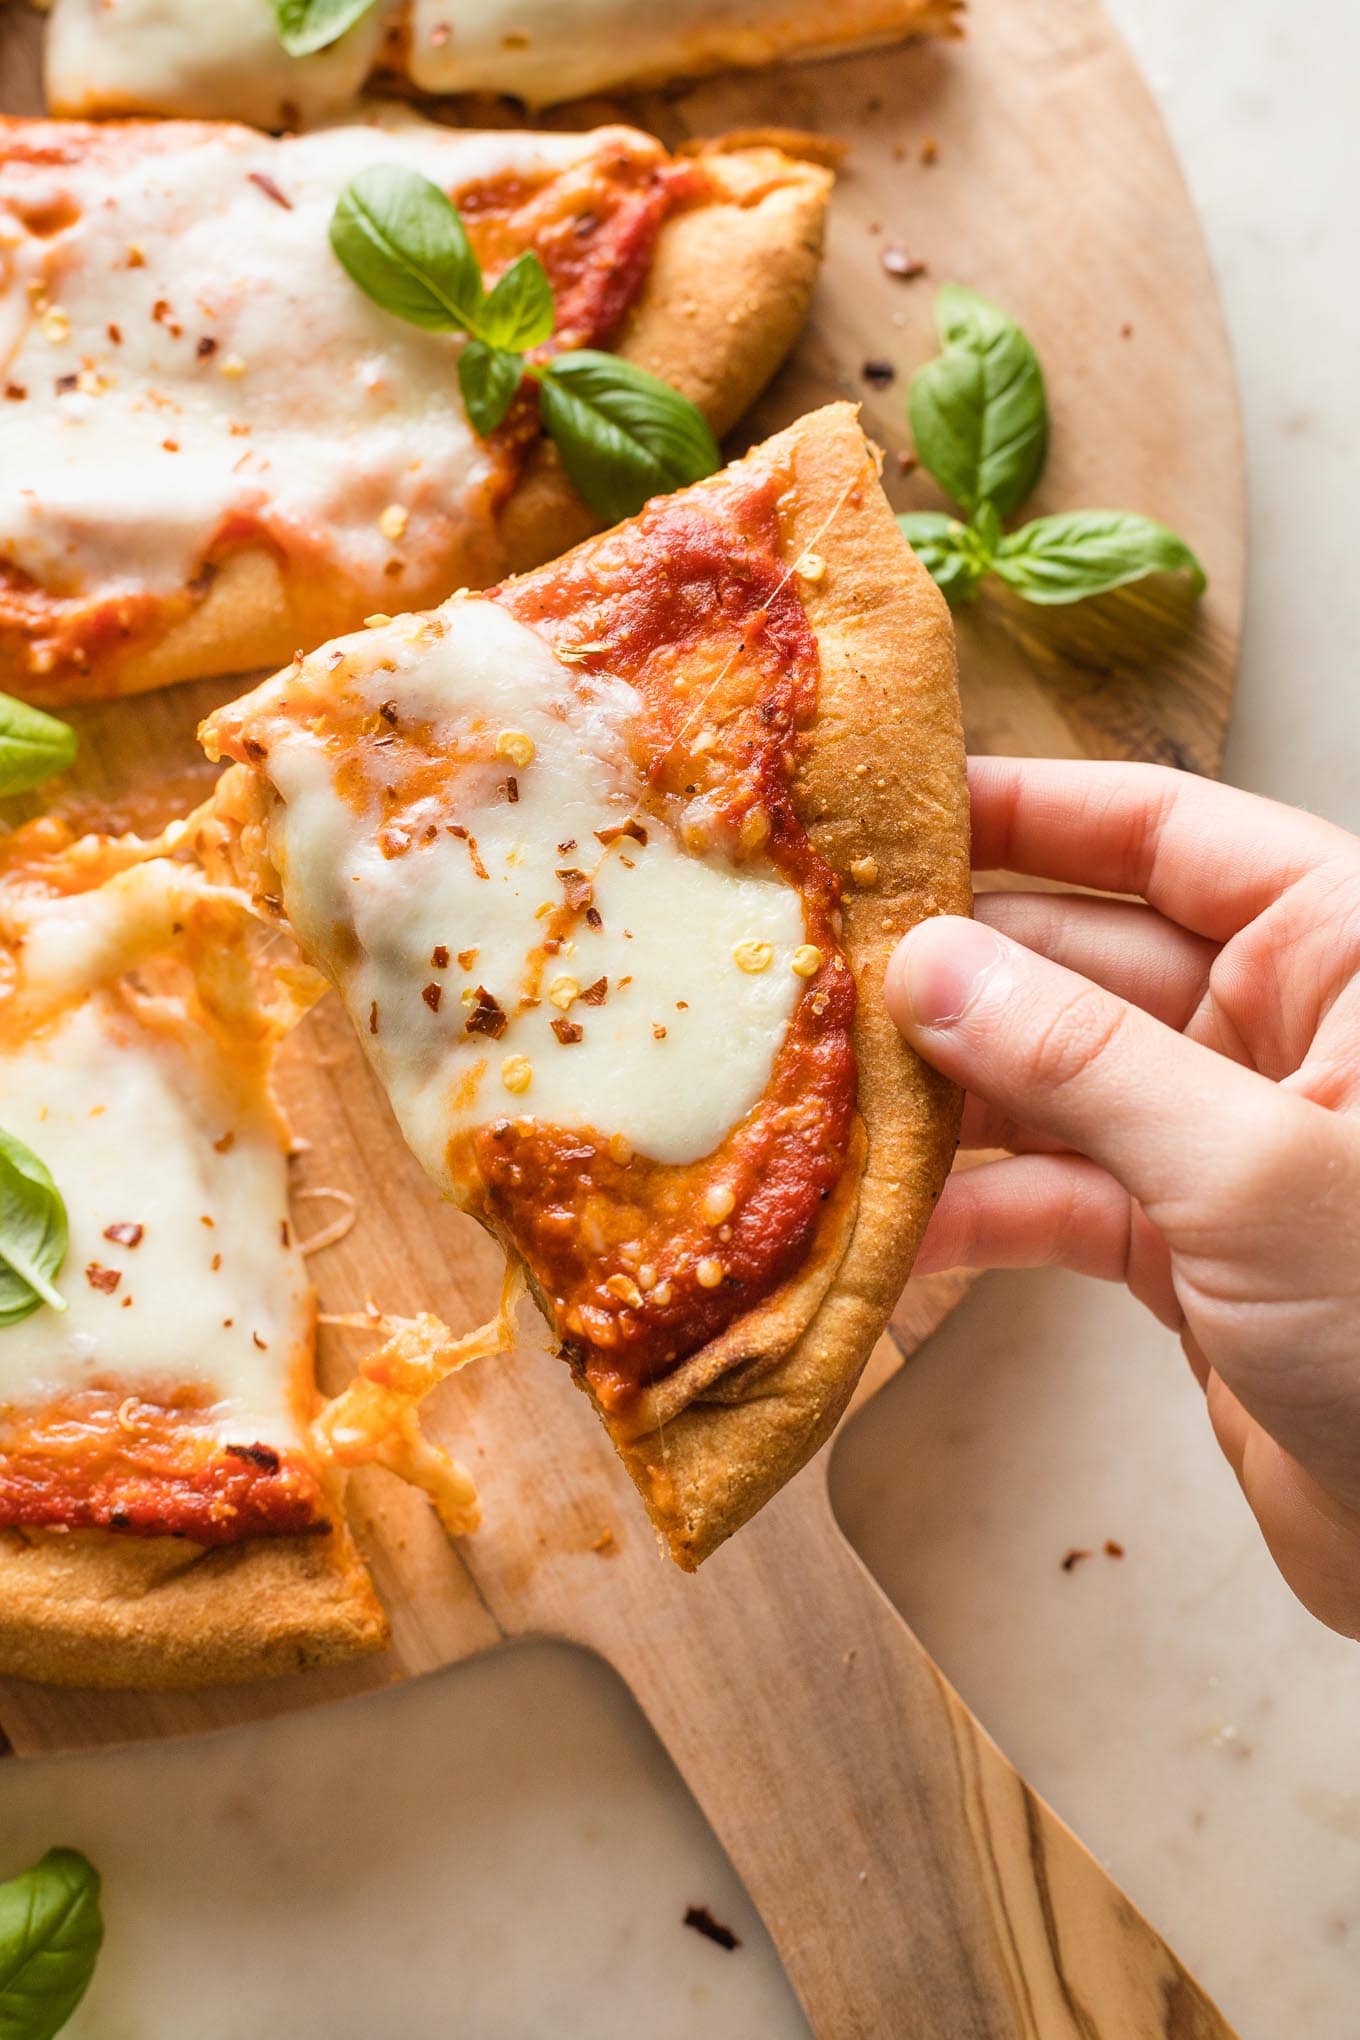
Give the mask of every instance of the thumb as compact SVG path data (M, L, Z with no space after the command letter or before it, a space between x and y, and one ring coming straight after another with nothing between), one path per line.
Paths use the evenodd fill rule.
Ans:
M1017 1122L1096 1159L1144 1206L1153 1206L1209 1179L1224 1189L1243 1167L1255 1173L1278 1143L1283 1096L1265 1079L1183 1036L1115 996L981 923L944 915L919 924L899 944L889 964L884 990L890 1015L925 1060Z

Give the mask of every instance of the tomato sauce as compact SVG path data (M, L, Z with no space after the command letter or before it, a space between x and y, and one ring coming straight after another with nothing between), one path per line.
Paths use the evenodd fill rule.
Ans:
M773 863L801 895L812 965L763 1097L713 1154L694 1164L673 1167L620 1151L618 1143L521 1118L495 1121L472 1138L489 1214L513 1236L564 1332L564 1349L605 1404L620 1407L797 1274L814 1240L821 1211L844 1172L854 1118L856 1070L852 1039L856 986L838 940L838 880L809 839L794 807L793 780L818 698L817 645L779 548L778 479L741 476L720 499L657 501L631 530L493 596L574 662L630 681L643 701L638 764L651 799L680 832L700 799L707 846ZM723 1014L711 1015L714 1054L722 1054Z

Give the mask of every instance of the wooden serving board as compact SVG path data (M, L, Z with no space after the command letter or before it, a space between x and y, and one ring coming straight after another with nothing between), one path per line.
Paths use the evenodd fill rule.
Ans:
M617 1668L653 1721L762 1911L818 2035L997 2040L1205 2040L1229 2029L1152 1929L998 1752L859 1564L831 1518L824 1456L692 1580L661 1559L636 1497L568 1374L531 1334L518 1352L448 1384L431 1421L473 1466L486 1498L486 1528L455 1550L421 1499L374 1472L353 1482L356 1523L394 1622L392 1650L366 1665L205 1696L81 1695L0 1682L0 1725L25 1755L219 1727L375 1688L533 1632L588 1644ZM900 471L906 374L931 351L934 284L950 278L983 289L1023 320L1045 361L1055 419L1053 454L1035 509L1104 505L1152 512L1185 533L1207 564L1211 589L1197 611L1166 587L1112 597L1064 617L988 597L959 621L966 718L974 749L1151 758L1213 773L1221 756L1233 686L1243 569L1243 482L1232 364L1202 239L1153 103L1095 0L973 0L969 39L652 95L623 109L671 139L734 128L797 126L849 140L823 283L800 351L746 426L753 438L833 395L860 396L901 506L932 503L929 485ZM352 1235L313 1264L327 1310L353 1308L371 1293L392 1311L432 1307L458 1326L489 1314L498 1258L472 1224L439 1205L404 1148L339 1010L328 1001L285 1053L287 1104L309 1142L299 1185L346 1189L362 1215ZM193 687L81 714L82 780L94 792L148 786L192 762L196 719L235 686ZM966 1286L956 1275L911 1285L868 1370L861 1401L936 1327ZM12 7L0 25L0 108L37 111L37 21ZM880 257L891 244L928 265L913 281L889 275ZM337 1387L350 1361L328 1342L322 1374ZM895 384L870 387L865 362L891 362Z

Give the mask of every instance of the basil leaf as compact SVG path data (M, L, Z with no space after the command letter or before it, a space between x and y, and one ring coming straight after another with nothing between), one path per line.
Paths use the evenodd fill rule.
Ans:
M554 294L550 280L537 254L526 250L505 271L483 301L477 320L477 333L494 347L522 351L540 345L552 336L555 318Z
M946 351L915 373L910 387L909 412L918 458L948 495L971 512L990 502L1004 518L1019 508L1037 484L1048 450L1048 413L1042 370L1030 342L1015 322L991 303L958 286L944 286L937 299L937 320Z
M1183 571L1189 573L1196 596L1207 586L1205 572L1193 552L1173 531L1149 518L1126 512L1090 510L1058 514L1036 519L1001 541L994 564L997 574L1028 602L1044 605L1065 604L1103 593L1156 573Z
M68 1306L52 1283L68 1249L68 1220L63 1199L44 1163L18 1138L0 1129L0 1328L27 1318L44 1303L62 1312Z
M562 354L539 372L542 420L558 449L572 482L596 513L612 523L635 514L651 496L691 483L715 471L721 462L718 447L706 420L693 403L665 383L617 357L590 349Z
M0 1885L0 2040L51 2040L68 2022L88 1987L103 1938L99 1875L82 1854L68 1849L52 1849L36 1866Z
M481 340L471 340L458 355L457 370L460 388L469 419L476 431L484 437L492 433L503 420L523 378L524 362L521 354L490 346Z
M293 56L306 56L329 46L372 9L376 0L272 0L277 36L284 49Z
M391 164L374 164L352 179L338 199L330 226L331 247L353 280L382 308L414 324L433 331L472 330L483 301L481 269L457 209L438 186L419 173Z
M958 520L941 512L899 513L897 522L904 535L945 596L951 607L973 599L979 582L987 570L987 560L982 556L974 534Z
M0 795L16 794L36 787L74 762L77 746L75 732L62 721L8 695L0 694Z

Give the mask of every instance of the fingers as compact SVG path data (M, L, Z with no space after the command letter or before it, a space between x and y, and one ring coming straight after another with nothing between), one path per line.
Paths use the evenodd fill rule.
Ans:
M1101 1279L1125 1283L1171 1328L1179 1328L1183 1319L1172 1285L1170 1259L1164 1244L1112 1176L1088 1160L1073 1155L1014 1157L954 1173L947 1182L916 1259L916 1271L924 1273L959 1267L990 1268L1060 1266Z
M1129 902L1067 894L994 892L978 896L975 916L1027 947L1097 983L1179 1031L1186 1027L1204 997L1218 946L1171 923L1153 909Z
M1132 764L983 758L970 763L975 868L1007 870L1143 897L1175 923L1222 943L1309 870L1335 857L1355 859L1354 844L1343 831L1287 807L1168 768Z
M1144 1207L1179 1198L1189 1185L1209 1180L1225 1186L1276 1152L1284 1119L1311 1111L1263 1079L1163 1026L1150 1016L982 924L952 916L924 921L899 944L889 965L884 991L895 1022L926 1060L1016 1123L1100 1162Z

